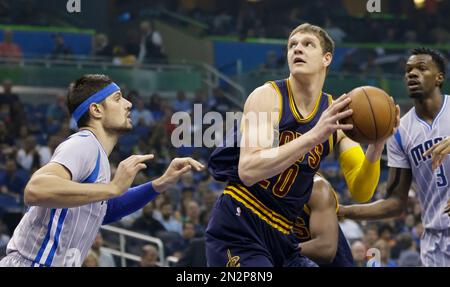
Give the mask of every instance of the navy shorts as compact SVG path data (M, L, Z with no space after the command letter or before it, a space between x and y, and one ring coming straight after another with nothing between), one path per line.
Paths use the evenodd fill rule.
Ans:
M246 207L228 195L221 195L213 208L210 220L205 234L207 263L209 267L279 267L285 266L296 267L313 267L317 266L314 262L299 253L297 249L297 243L289 237L271 226Z

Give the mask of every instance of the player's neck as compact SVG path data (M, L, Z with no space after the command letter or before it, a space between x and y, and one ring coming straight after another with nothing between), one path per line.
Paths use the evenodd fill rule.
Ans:
M430 123L431 123L440 111L443 103L443 97L440 91L435 89L435 93L434 91L431 96L427 97L424 99L415 99L414 102L416 114L421 118L426 121Z
M317 99L320 95L322 91L323 86L325 77L317 74L313 76L307 77L296 78L291 74L289 78L289 82L292 93L293 96L298 109L302 112L309 114L314 109Z
M111 153L118 140L119 136L111 133L108 133L102 128L90 126L88 127L84 127L80 129L91 131L95 136L103 148L108 157Z

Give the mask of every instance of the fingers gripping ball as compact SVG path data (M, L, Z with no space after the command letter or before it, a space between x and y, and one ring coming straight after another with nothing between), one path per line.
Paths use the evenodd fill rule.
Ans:
M364 86L353 89L348 94L351 99L351 103L345 109L353 109L353 114L349 117L339 121L344 124L353 124L353 129L343 131L347 136L353 140L360 143L367 144L373 143L380 139L387 137L391 132L395 124L396 116L396 108L393 99L383 90L375 87L367 86Z

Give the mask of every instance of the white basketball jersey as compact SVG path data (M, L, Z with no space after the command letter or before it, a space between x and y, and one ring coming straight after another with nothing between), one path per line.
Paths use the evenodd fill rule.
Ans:
M430 229L441 230L450 228L450 217L442 212L450 196L450 190L449 186L450 176L450 157L448 154L440 166L434 171L432 170L431 159L431 155L424 158L423 153L434 145L450 135L450 109L449 96L444 94L443 104L440 111L431 124L429 124L417 116L414 106L410 111L401 118L400 126L396 134L389 139L387 144L388 152L388 166L398 168L407 168L412 170L413 183L415 181L417 188L417 195L422 208L422 222L425 228Z
M33 206L26 213L15 230L13 235L7 247L7 254L17 252L23 257L33 262L32 266L80 266L87 254L103 221L107 208L107 201L97 202L74 208L62 208L58 209ZM107 156L99 142L90 131L84 130L73 135L59 145L54 154L51 161L56 162L66 167L71 173L73 181L88 183L106 183L110 181L110 168Z

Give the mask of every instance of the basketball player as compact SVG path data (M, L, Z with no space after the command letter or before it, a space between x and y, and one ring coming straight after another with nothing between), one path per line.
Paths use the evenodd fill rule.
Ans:
M132 155L119 164L114 178L110 181L110 169L108 157L116 144L120 135L132 129L130 117L131 103L123 97L119 87L104 75L85 75L70 85L68 92L68 107L80 130L71 136L58 146L50 162L35 172L25 188L25 203L31 206L19 223L7 247L7 256L0 261L0 266L81 266L102 224L108 224L139 209L178 180L181 175L193 168L200 171L203 165L190 158L174 159L162 176L151 182L130 188L137 173L146 167L144 162L152 159L154 155Z
M309 201L305 205L294 225L293 234L300 243L301 247L301 253L314 261L321 267L352 267L354 264L352 253L344 234L338 224L336 213L338 210L338 201L336 193L330 183L324 178L317 173L314 177L314 183L311 195Z
M425 230L421 240L421 261L426 266L450 266L450 218L444 213L449 211L448 201L450 197L449 181L450 177L450 160L448 156L449 149L450 121L450 105L449 95L442 95L441 88L445 79L446 67L446 62L444 57L436 51L424 48L413 50L406 64L405 79L409 94L414 103L414 107L403 116L397 132L388 141L388 160L389 172L386 198L367 205L360 205L342 206L339 212L340 216L356 219L379 219L398 216L405 210L410 186L413 180L417 187L417 193L422 209L422 220Z
M318 169L322 158L329 154L337 144L342 168L353 198L362 203L371 198L378 182L380 169L379 161L386 139L381 139L376 143L369 146L365 155L359 145L345 136L341 129L351 129L353 125L337 123L339 120L352 115L352 110L341 111L349 104L350 100L345 94L333 102L331 95L322 92L327 69L331 63L334 47L333 41L322 28L308 24L302 24L293 30L289 38L287 55L290 73L288 79L270 82L258 88L248 97L244 109L244 116L241 127L243 145L239 148L218 148L212 154L209 163L209 169L215 178L220 178L229 182L223 194L216 203L206 233L206 242L208 266L238 265L243 266L255 266L312 265L287 235L292 233L294 223L304 205L309 200L313 184L313 178ZM269 135L268 144L258 142L255 146L245 145L265 134ZM275 131L279 131L279 147L272 147ZM256 114L256 118L265 119L258 122L245 120ZM278 117L270 117L273 111L278 111ZM257 117L265 113L267 117Z
M295 221L292 234L301 246L301 254L311 259L322 267L350 267L354 265L351 250L343 233L339 227L336 214L338 207L338 202L336 194L329 182L324 177L315 174L313 188L309 200L305 205L300 215Z

